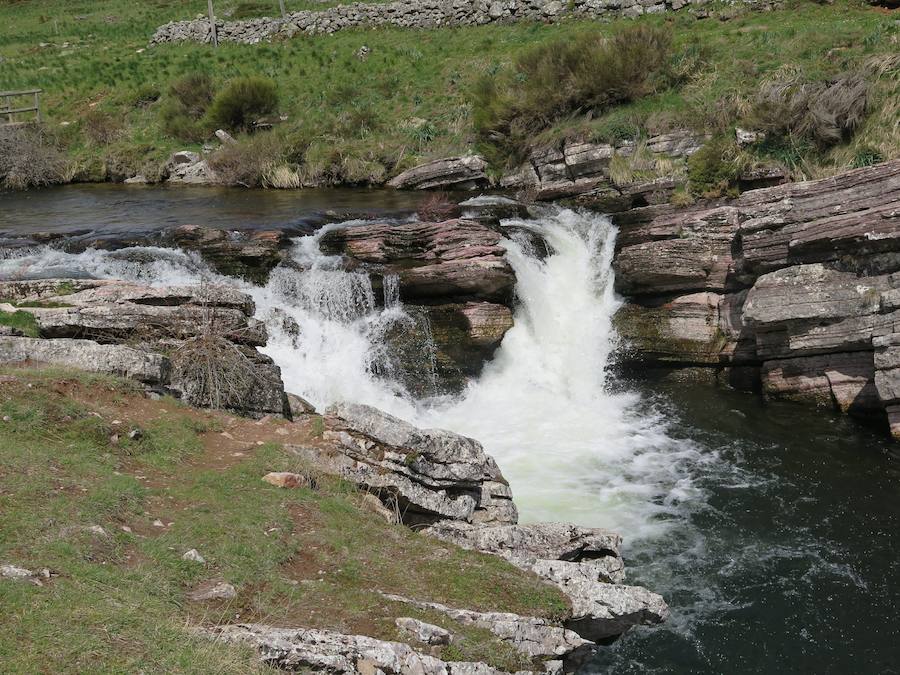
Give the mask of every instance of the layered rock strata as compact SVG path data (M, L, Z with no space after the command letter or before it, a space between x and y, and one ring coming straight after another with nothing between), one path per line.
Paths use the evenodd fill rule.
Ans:
M618 328L631 346L631 355L647 363L710 368L741 386L758 386L771 396L809 401L850 413L891 416L895 435L900 434L896 419L895 366L891 365L900 307L900 160L850 171L831 178L750 191L729 202L678 210L670 206L638 209L619 222L621 230L615 262L617 290L630 300L617 317Z
M266 328L252 317L255 305L248 296L231 288L211 286L157 287L115 280L51 279L34 281L0 282L0 311L29 313L40 336L35 339L8 329L0 339L0 360L7 362L37 362L125 376L181 397L198 406L224 407L248 414L289 414L279 368L255 348L266 344Z

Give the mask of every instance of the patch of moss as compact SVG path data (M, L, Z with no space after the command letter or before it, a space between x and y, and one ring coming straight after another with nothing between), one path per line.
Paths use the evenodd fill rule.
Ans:
M25 335L29 337L39 337L40 331L39 326L35 317L31 312L21 311L8 312L0 310L0 325L9 327L22 332Z

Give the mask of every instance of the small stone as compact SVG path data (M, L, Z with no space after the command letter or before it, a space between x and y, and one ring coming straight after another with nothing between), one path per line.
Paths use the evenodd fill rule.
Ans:
M205 564L205 558L195 549L191 549L183 554L182 559L193 562L201 564Z
M400 630L409 634L425 644L434 646L441 645L449 645L452 641L453 636L451 632L441 627L408 617L401 617L396 619L395 623Z
M270 472L262 478L263 481L280 488L293 488L304 487L308 485L307 479L302 475L290 472Z
M191 601L226 600L234 599L237 595L235 587L227 582L214 580L202 583L193 591L188 596Z
M153 526L161 528L165 527L165 524L159 519L157 519L153 521Z
M129 431L128 436L129 439L134 441L139 440L143 437L143 432L139 429L136 428Z
M9 564L0 565L0 577L11 579L26 579L33 576L33 572L30 570Z

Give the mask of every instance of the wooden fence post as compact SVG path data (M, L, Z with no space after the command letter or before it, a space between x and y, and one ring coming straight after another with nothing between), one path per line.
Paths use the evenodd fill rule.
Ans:
M41 122L41 117L39 97L39 91L35 91L33 95L34 97L34 104L36 116L36 121L39 125Z
M208 0L208 9L212 43L214 47L218 47L218 41L216 25L214 12L213 5L213 0Z

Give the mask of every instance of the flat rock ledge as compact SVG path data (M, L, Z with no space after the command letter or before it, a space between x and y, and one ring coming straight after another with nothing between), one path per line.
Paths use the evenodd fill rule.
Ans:
M580 637L577 633L555 624L547 619L521 616L513 613L495 612L479 612L471 610L451 608L440 603L418 601L394 594L382 594L384 598L391 601L405 603L422 610L431 610L439 612L464 625L473 625L488 630L505 642L510 644L521 653L531 657L563 657L594 643Z
M0 363L32 362L128 377L161 392L171 393L198 407L222 407L249 415L290 414L278 366L255 349L267 343L265 326L253 318L254 305L249 296L230 288L210 285L156 287L120 280L49 279L41 280L0 282L0 311L29 313L39 334L36 339L6 328L0 336ZM206 379L193 366L205 359L215 366L217 380Z
M416 651L406 644L380 640L362 635L348 635L330 631L293 628L279 628L261 624L235 624L206 628L195 629L197 633L223 642L248 645L258 649L262 662L285 671L320 672L345 675L505 675L505 671L500 671L480 662L448 662ZM558 662L551 662L545 673L560 673L562 665ZM520 675L532 671L520 671Z

